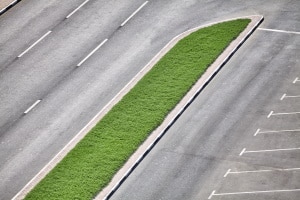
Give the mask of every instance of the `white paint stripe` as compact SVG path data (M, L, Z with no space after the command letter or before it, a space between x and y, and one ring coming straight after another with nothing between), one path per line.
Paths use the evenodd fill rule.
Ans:
M280 130L274 131L276 130L272 131L264 131L257 133L260 134L268 134L277 133L292 132L300 132L300 129L295 129L293 130Z
M149 2L147 1L145 2L133 13L120 25L123 26L131 19L131 18L145 6L145 5Z
M285 149L275 149L261 150L246 151L242 152L245 153L255 153L270 152L285 151L287 151L300 150L300 148L287 148Z
M268 118L270 118L274 111L271 111L267 117Z
M287 115L300 114L300 112L292 112L288 113L272 113L272 115Z
M103 45L109 40L107 39L106 39L103 41L91 52L79 63L78 62L77 67L81 66L87 59L91 56Z
M227 177L227 175L231 172L231 168L230 170L229 168L223 177Z
M246 150L246 148L244 148L239 155L239 157L240 155L241 157Z
M289 168L285 169L281 169L265 170L261 170L245 171L228 171L230 172L226 173L226 176L230 174L238 174L253 173L258 173L269 172L284 171L295 171L300 170L300 168Z
M31 49L41 41L52 32L50 31L49 31L45 34L39 39L28 48L22 53L17 57L20 58L21 57Z
M29 113L35 106L41 102L41 100L37 100L34 104L27 109L24 113L25 114Z
M297 76L296 79L292 82L295 84L298 80L299 82L299 78Z
M214 193L209 197L215 196L219 196L234 195L250 194L254 194L269 193L273 193L288 192L299 192L300 190L300 189L292 189L288 190L289 189L285 190L274 190L258 191L254 191L244 192L240 192L224 193Z
M260 129L257 129L257 130L254 135L255 137L258 133L259 135Z
M261 28L257 28L260 30L266 31L277 32L284 33L295 34L299 34L300 36L300 32L290 31L283 30L273 29Z
M287 96L286 94L285 98L299 98L300 96L300 95L291 96Z
M209 199L211 199L213 195L215 195L216 190L215 192L215 190L213 191L212 192L208 198Z
M286 97L286 94L282 94L284 95L279 99L282 100Z
M76 12L83 6L88 2L90 1L88 0L87 0L84 2L73 11L65 18L68 19L70 17Z

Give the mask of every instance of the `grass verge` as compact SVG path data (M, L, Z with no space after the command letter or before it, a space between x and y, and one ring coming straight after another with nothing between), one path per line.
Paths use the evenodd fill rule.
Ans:
M160 125L165 117L176 105L205 71L210 64L216 59L229 44L233 40L244 30L250 21L247 19L232 20L234 21L225 22L201 29L191 34L177 43L137 84L129 93L124 96L122 100L111 109L107 114L44 179L27 195L25 199L48 199L91 199L102 189L107 185L116 172L155 128Z

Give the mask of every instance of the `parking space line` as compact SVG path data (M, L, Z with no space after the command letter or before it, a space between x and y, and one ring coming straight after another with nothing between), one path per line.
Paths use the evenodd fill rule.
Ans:
M289 96L285 94L281 97L280 101L281 100L283 100L285 98L300 98L300 95L293 96Z
M149 2L147 1L145 2L134 12L120 25L122 27L123 26L136 14Z
M246 148L244 148L240 154L240 156L246 153L257 153L272 152L285 151L289 151L300 150L300 148L294 148L278 149L272 149L262 150L258 150L246 151Z
M260 28L257 29L260 30L266 31L277 32L282 33L295 34L299 34L300 36L300 32L292 31L281 30L275 29Z
M296 78L293 82L294 84L299 81L300 81L300 80L297 76Z
M300 129L286 130L279 130L265 131L260 131L260 129L258 129L254 135L255 136L259 134L270 134L279 133L294 132L300 132Z
M261 170L245 171L231 171L231 169L228 170L224 176L225 177L226 177L230 174L239 174L254 173L272 172L281 171L279 172L286 171L295 171L300 170L300 168L288 168L284 169L279 169Z
M300 192L300 189L288 189L284 190L270 190L260 191L256 191L240 192L224 193L215 193L216 191L214 190L208 198L209 199L210 199L214 196L221 196L236 195L251 194L255 194L270 193L274 193L291 192Z
M282 115L289 115L300 114L300 112L296 112L282 113L274 113L274 111L271 111L267 118L270 118L271 116Z

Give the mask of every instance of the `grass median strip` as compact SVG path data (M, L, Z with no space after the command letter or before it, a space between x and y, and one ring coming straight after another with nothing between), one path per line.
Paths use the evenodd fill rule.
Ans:
M131 91L124 96L122 100L111 109L107 114L44 179L27 195L25 199L91 199L103 188L107 185L116 172L155 128L159 126L166 116L176 105L205 71L207 68L222 52L246 27L251 20L246 19L232 20L234 21L225 22L201 29L191 34L177 43L137 84Z

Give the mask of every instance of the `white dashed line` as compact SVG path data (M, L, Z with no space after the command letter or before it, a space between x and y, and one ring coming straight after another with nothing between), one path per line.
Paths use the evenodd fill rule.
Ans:
M244 148L239 155L239 157L240 155L241 157L246 150L246 148Z
M260 129L257 129L257 130L254 135L255 136L260 133Z
M262 28L258 28L258 30L268 31L275 32L283 33L294 34L299 34L300 36L300 32L290 31L283 30L273 29Z
M83 6L88 2L90 1L88 0L87 0L84 2L73 11L65 18L68 19L70 17L76 12Z
M91 56L103 45L109 40L107 39L106 39L103 41L91 52L79 63L78 62L77 67L81 66L87 59Z
M279 99L282 100L286 97L286 94L282 94L284 95Z
M208 199L210 199L214 196L221 196L236 195L251 194L255 194L270 193L274 193L291 192L300 192L300 189L292 189L288 190L288 189L286 190L272 190L260 191L256 191L240 192L224 193L215 193L215 190L212 192Z
M296 78L293 82L294 84L299 81L300 81L298 77L296 77Z
M149 2L147 1L145 2L134 12L120 25L123 26L136 14Z
M34 104L27 109L24 113L25 114L29 113L35 106L41 102L41 100L37 100Z
M230 170L229 168L223 177L227 177L227 175L231 172L231 168Z
M49 31L45 34L39 39L28 48L22 53L18 56L16 57L20 58L21 57L25 54L36 45L41 41L52 32L50 31Z

